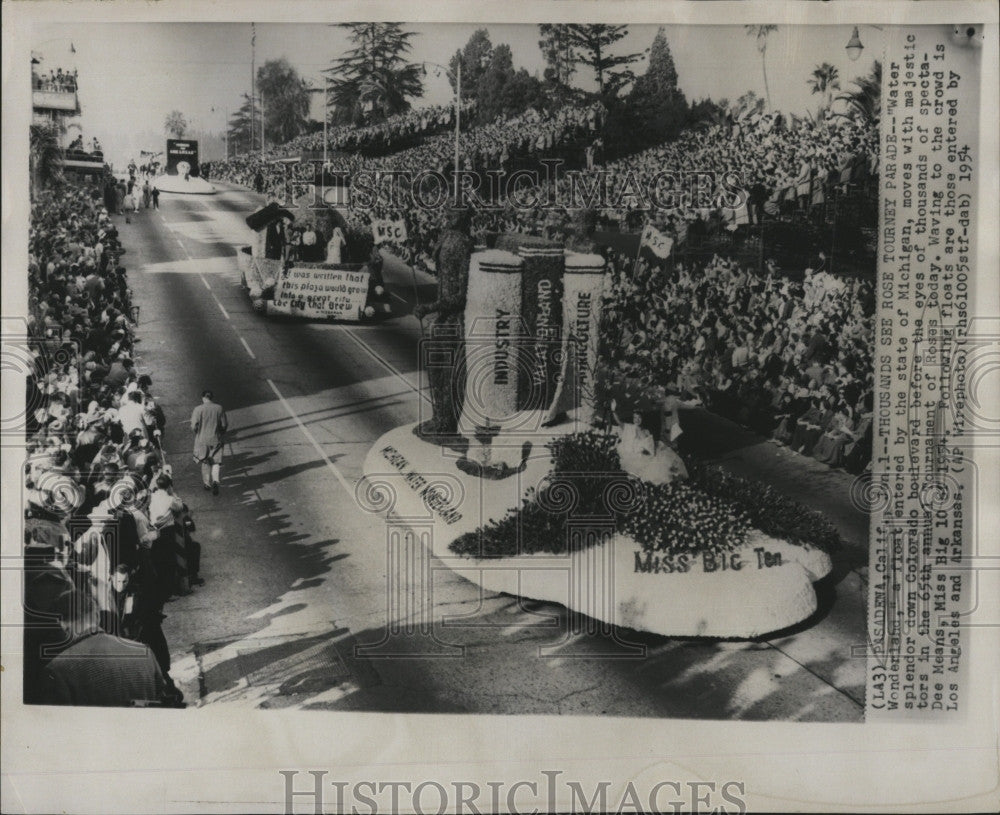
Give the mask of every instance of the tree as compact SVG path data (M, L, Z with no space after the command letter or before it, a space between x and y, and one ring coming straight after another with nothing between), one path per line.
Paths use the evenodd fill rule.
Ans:
M654 143L674 138L680 132L688 116L688 107L683 94L677 86L677 75L664 28L660 26L650 49L649 63L645 74L637 78L628 97L629 103L637 112L645 135Z
M772 108L766 69L766 59L767 41L770 34L778 29L776 25L745 25L745 31L747 35L755 38L758 52L761 54L764 83L768 109Z
M261 113L259 107L252 105L250 95L243 93L243 102L240 108L229 121L227 130L228 148L231 155L235 155L239 152L249 152L252 148L252 137L259 133L261 121L260 117Z
M546 63L545 76L546 80L556 85L567 86L576 70L576 59L569 33L570 26L565 24L541 24L539 27L540 39L538 44Z
M48 185L61 176L62 164L62 154L59 144L59 134L56 126L51 124L31 124L29 134L30 165L32 192Z
M164 123L164 130L175 138L183 138L188 127L188 123L182 113L178 110L172 110L166 117Z
M832 103L832 94L833 90L840 90L840 85L838 75L838 69L825 61L814 69L807 83L810 87L813 94L825 94L825 107L829 108Z
M756 113L761 113L765 105L765 100L759 97L753 90L746 92L738 97L732 108L732 113L735 118L739 118Z
M461 63L462 93L462 99L476 99L479 82L488 69L492 56L493 48L487 29L478 29L470 37L463 49L457 51L448 64L453 75L448 77L453 91L456 87L455 73Z
M256 81L264 110L264 127L268 142L282 144L294 138L306 130L310 103L307 85L285 58L270 60L258 67Z
M573 24L567 26L567 32L575 63L584 65L592 69L598 85L598 91L601 96L608 94L613 96L634 80L634 72L628 67L641 59L645 52L615 55L611 53L611 49L628 35L627 25L590 24L586 25Z
M882 83L882 66L880 61L876 60L867 76L860 76L851 81L856 90L843 93L837 97L838 101L844 102L849 112L859 117L872 126L877 126L880 112Z
M423 89L421 65L406 62L406 55L412 48L410 41L416 33L404 31L400 23L342 23L335 26L349 31L348 37L353 46L344 56L336 58L325 72L328 78L335 121L359 124L365 121L379 121L410 108L409 99L422 96Z
M500 44L493 49L491 60L478 84L476 94L478 100L476 115L480 123L492 122L497 116L505 114L504 103L504 90L515 77L511 48L505 44Z

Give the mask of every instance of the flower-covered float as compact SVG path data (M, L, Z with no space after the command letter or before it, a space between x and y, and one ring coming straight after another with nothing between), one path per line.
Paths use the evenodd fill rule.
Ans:
M517 253L495 249L470 255L460 353L439 354L438 364L454 363L450 383L430 376L435 406L452 397L455 428L433 421L397 428L381 437L367 455L357 497L362 505L410 528L439 562L489 591L556 603L607 624L674 636L753 638L783 629L807 619L818 608L814 583L831 572L830 550L840 539L829 521L765 486L698 461L684 461L636 424L598 428L595 380L604 262L599 255L570 253L527 239ZM465 275L464 270L439 263L439 275ZM448 346L431 333L428 345L439 352Z
M389 294L383 280L381 255L374 251L366 263L327 262L328 243L335 242L336 235L332 221L320 225L305 221L297 227L294 213L273 203L246 217L246 223L253 232L252 243L238 248L237 261L242 283L256 311L269 315L281 315L320 319L365 322L392 316ZM290 261L285 244L294 240L296 258ZM327 233L335 236L329 242L326 238Z

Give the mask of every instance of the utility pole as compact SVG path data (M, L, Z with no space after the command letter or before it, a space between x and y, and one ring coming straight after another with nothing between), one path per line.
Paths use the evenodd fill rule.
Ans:
M252 152L254 147L254 132L255 110L255 46L256 38L255 23L251 23L252 34L251 41L252 52L251 61L251 91L250 100L251 106L250 129L250 152Z

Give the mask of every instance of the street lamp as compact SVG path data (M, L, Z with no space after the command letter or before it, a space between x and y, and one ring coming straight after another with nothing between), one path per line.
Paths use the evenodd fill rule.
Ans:
M857 61L860 57L864 48L859 35L859 27L854 25L851 37L845 48L848 56L851 61ZM882 31L882 27L877 25L869 24L872 28Z
M460 120L461 98L461 60L458 60L455 72L437 63L426 61L422 63L424 73L426 76L428 64L443 72L450 78L455 81L455 126L454 149L454 197L456 205L458 201L460 142Z
M325 182L325 176L328 158L328 114L329 92L328 85L321 88L309 88L308 93L324 93L323 120L323 179Z
M862 53L864 47L860 39L858 27L855 26L851 37L846 47L847 55L851 61L857 61Z

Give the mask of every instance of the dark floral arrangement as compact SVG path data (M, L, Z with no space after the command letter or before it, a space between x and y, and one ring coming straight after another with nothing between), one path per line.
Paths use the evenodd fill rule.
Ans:
M768 486L726 472L720 467L692 460L685 462L691 479L662 485L641 482L622 471L615 435L592 431L559 437L548 444L554 469L546 480L523 499L522 506L498 520L492 519L474 532L459 537L449 546L454 553L474 557L504 557L535 553L560 554L597 543L614 531L631 536L646 550L669 555L727 552L744 544L751 529L797 544L810 544L830 551L841 543L838 533L826 517L789 499ZM597 534L585 534L592 528Z
M727 471L721 467L688 457L685 462L691 484L711 496L717 496L738 507L746 516L749 525L768 535L796 544L806 544L816 546L829 553L842 545L842 540L836 528L823 513L808 508L786 496L769 485L743 478Z

